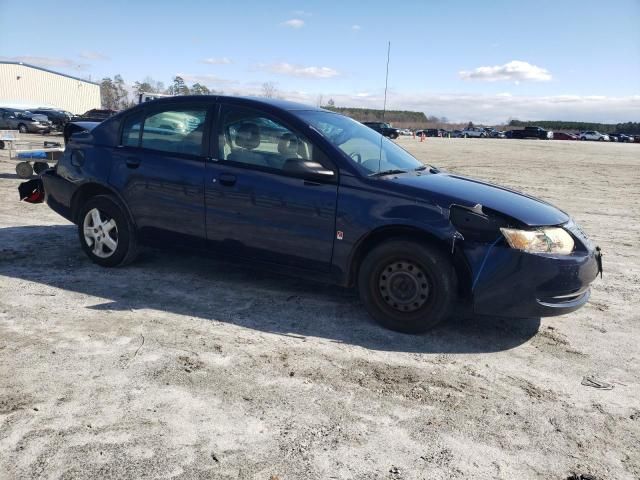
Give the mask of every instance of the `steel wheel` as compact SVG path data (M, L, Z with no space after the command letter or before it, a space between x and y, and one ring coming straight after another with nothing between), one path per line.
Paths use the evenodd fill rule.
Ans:
M388 305L399 312L412 312L421 308L428 301L430 290L429 281L423 270L416 263L406 260L396 261L386 266L379 275L378 284L381 296Z
M102 258L110 258L115 252L118 245L118 230L116 222L113 218L109 218L107 215L96 208L93 208L86 213L83 223L84 240L95 256Z

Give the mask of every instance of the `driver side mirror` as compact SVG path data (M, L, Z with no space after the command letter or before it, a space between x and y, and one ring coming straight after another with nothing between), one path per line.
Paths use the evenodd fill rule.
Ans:
M313 180L317 181L324 180L324 181L331 180L335 174L333 171L326 168L320 163L308 160L298 159L287 159L283 167L283 172L309 180Z

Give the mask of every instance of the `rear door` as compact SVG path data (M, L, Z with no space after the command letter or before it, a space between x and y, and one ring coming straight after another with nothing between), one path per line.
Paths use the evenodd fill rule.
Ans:
M123 121L120 146L114 149L110 183L120 191L130 209L143 240L153 243L173 243L204 246L206 236L205 227L204 192L205 152L211 103L201 103L187 104L182 103L163 105L137 111Z
M301 268L326 271L330 268L335 232L335 215L338 185L337 174L325 181L309 180L303 176L287 173L285 166L287 162L311 160L321 163L329 169L338 172L319 148L311 143L301 134L281 120L260 110L223 104L212 141L212 159L207 163L206 178L206 213L207 235L211 248L226 251L243 257L254 258Z

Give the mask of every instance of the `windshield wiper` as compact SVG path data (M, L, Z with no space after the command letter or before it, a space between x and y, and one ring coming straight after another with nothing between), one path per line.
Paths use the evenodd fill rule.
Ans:
M416 171L422 171L426 169L427 167L424 165L422 165L417 167L413 170Z
M394 174L407 173L407 171L406 170L398 169L390 169L388 170L384 170L377 172L376 172L369 174L370 177L379 176L389 175Z

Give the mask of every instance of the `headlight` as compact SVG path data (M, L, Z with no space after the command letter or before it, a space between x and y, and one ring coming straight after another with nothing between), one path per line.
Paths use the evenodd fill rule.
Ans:
M523 230L504 228L500 229L509 244L512 248L524 251L530 253L546 253L564 255L568 255L573 251L575 243L572 237L564 229L555 227L532 230Z

